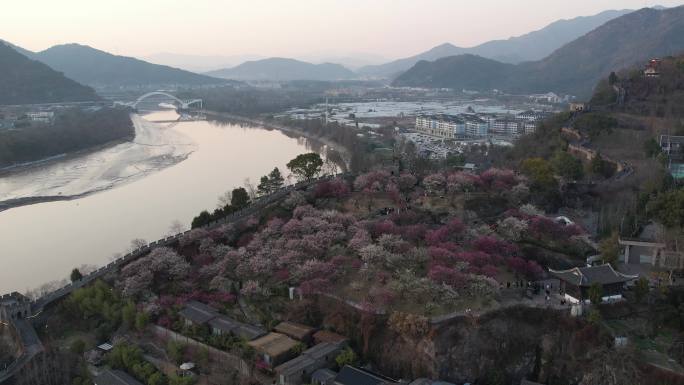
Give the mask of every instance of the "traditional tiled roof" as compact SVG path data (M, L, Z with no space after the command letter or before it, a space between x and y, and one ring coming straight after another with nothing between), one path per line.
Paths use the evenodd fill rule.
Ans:
M244 339L250 341L267 334L267 331L255 326L247 324L240 323L238 328L233 333Z
M335 384L344 385L375 385L399 383L396 380L359 368L348 365L344 366L335 379Z
M296 339L302 340L310 336L314 331L314 329L305 325L300 324L292 322L280 322L274 329L275 331Z
M348 340L345 336L329 331L325 330L321 330L314 333L313 337L316 344L319 344L324 342L333 343L338 343L343 342Z
M215 309L207 305L197 301L190 301L185 304L185 306L179 313L180 316L193 322L197 324L203 324L209 321L214 318L218 315L218 311Z
M329 369L319 369L312 373L311 378L313 382L321 384L327 384L332 383L337 374L337 373Z
M126 373L122 371L118 370L106 370L99 375L93 381L95 385L144 385Z
M297 373L308 373L317 368L318 363L314 360L306 356L302 355L297 357L278 366L274 369L276 373L285 375L289 375Z
M276 373L288 375L303 371L309 373L326 365L334 360L341 349L341 344L322 343L306 350L299 356L275 368Z
M223 315L218 315L209 321L209 325L214 329L220 330L225 333L230 333L249 341L253 340L266 334L266 331L258 327L242 323Z
M638 278L638 276L627 275L615 271L610 264L603 264L605 265L586 267L577 267L567 270L558 271L549 269L549 272L561 280L576 286L588 287L595 283L603 285L625 282L627 282Z
M233 333L239 326L238 322L230 318L225 316L219 315L209 321L209 325L214 329L216 329L226 333Z
M299 343L283 334L277 333L270 333L248 343L248 344L261 353L265 353L272 357L277 357L293 349L297 344Z

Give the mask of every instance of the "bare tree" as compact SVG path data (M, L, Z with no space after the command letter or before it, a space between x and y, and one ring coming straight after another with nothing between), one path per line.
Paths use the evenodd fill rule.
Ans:
M231 204L232 196L232 191L229 190L224 193L218 197L218 199L217 208L222 209L228 205Z
M169 235L175 235L183 232L187 229L186 228L179 220L174 220L171 224L169 228Z
M249 196L252 201L256 199L258 195L257 190L253 183L251 182L250 178L246 178L244 181L244 186Z
M134 238L136 239L131 240L130 246L130 250L131 252L143 247L147 245L149 243L144 239L138 238Z

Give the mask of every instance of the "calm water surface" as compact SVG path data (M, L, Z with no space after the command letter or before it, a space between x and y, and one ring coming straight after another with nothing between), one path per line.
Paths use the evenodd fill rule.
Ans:
M278 131L208 121L182 122L173 128L195 141L199 148L187 160L138 180L73 201L45 203L11 209L0 213L0 293L31 289L47 282L68 277L72 268L85 264L100 265L107 263L117 253L125 254L132 240L139 237L151 242L168 234L173 221L179 221L188 229L192 218L202 210L215 208L219 195L234 187L242 186L247 178L254 182L277 166L287 175L285 164L297 155L311 150L311 143L307 139L289 137Z

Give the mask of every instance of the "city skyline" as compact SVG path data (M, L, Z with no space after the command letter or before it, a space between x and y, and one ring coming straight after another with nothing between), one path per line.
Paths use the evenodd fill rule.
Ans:
M565 3L536 0L504 4L491 0L482 1L477 4L442 0L408 1L377 0L370 3L357 0L339 1L287 0L275 2L265 0L220 2L200 0L189 6L187 2L151 0L143 3L126 0L115 2L89 2L82 0L67 0L60 3L34 0L5 6L2 19L3 34L0 38L33 51L40 51L56 44L79 43L120 55L145 56L166 52L175 54L236 56L247 55L294 57L367 56L369 60L393 59L412 55L447 42L466 48L494 39L504 39L537 30L557 20L591 15L610 9L636 9L659 5L668 7L682 5L679 1L604 0L600 1L578 0L569 8Z

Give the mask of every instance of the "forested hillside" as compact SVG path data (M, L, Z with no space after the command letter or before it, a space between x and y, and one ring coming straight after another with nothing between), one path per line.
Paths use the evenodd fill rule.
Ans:
M80 150L114 141L133 137L135 131L129 116L129 111L125 109L104 109L94 112L85 112L76 109L59 113L56 118L54 124L48 125L40 123L20 121L21 129L0 131L0 168L19 163L34 161L61 154Z
M191 86L226 83L222 80L166 66L148 63L144 61L129 57L115 55L86 46L77 44L67 44L52 47L46 50L35 54L35 58L48 65L52 68L81 83L96 87L143 85L178 85Z
M543 60L523 63L511 68L502 77L501 70L505 66L502 62L498 66L491 63L485 67L481 67L481 61L450 58L428 63L419 63L395 80L394 84L400 86L467 88L466 85L479 90L490 90L495 82L497 89L518 93L537 93L551 91L586 97L590 96L596 83L611 73L645 61L653 57L660 57L684 53L684 6L674 8L659 10L646 8L617 18L564 46ZM471 79L465 74L476 73L476 80Z
M30 59L4 43L0 41L0 105L64 102L85 101L98 100L99 98L93 89L82 85L68 78L44 64Z

